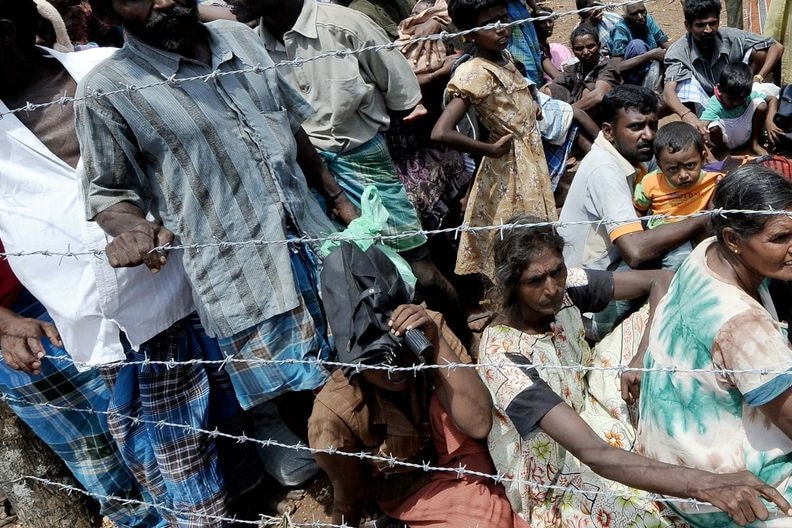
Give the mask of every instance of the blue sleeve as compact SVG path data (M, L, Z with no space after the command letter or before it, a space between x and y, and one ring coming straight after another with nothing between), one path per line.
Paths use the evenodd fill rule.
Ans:
M631 39L631 34L624 22L619 22L613 29L611 33L610 44L610 52L612 57L622 57L624 56L627 45Z
M648 15L647 22L649 34L653 35L654 38L658 46L660 46L669 40L668 35L660 28L651 15Z

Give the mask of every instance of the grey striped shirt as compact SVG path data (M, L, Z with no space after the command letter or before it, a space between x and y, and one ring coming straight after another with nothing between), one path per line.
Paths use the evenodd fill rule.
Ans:
M177 236L177 243L238 242L250 240L284 240L291 224L301 235L322 236L335 230L309 190L296 160L294 133L313 109L273 69L261 74L254 73L219 76L211 80L169 84L84 100L75 104L76 124L85 166L84 184L88 219L118 202L129 202L154 215ZM298 296L286 244L258 245L208 247L184 251L184 262L206 330L212 335L229 336L298 306ZM239 23L220 21L207 24L213 64L207 65L149 46L131 37L126 46L91 72L78 86L78 96L111 91L131 85L141 86L172 77L180 78L273 63L255 33Z

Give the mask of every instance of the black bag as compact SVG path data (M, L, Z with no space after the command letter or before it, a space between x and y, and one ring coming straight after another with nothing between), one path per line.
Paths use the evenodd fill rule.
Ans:
M388 321L393 310L399 305L411 302L412 293L389 258L374 245L363 252L355 243L343 242L325 259L321 277L323 301L334 339L339 362L352 364L380 362L385 354L394 353L401 346L401 342L393 337L389 330ZM355 373L353 367L346 367L344 371L349 378Z
M784 131L784 138L779 146L779 150L792 151L792 83L783 87L779 95L779 107L777 112L773 119L775 124Z

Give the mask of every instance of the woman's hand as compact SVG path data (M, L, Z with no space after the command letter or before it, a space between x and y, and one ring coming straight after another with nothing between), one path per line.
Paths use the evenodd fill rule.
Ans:
M398 306L392 313L388 323L393 333L397 336L404 335L408 330L417 329L421 329L428 340L436 346L438 337L438 329L436 324L429 316L423 307L415 304L406 304Z
M691 495L698 500L706 501L728 514L736 524L744 526L758 519L765 520L769 517L769 513L761 498L775 503L786 516L792 515L792 505L773 487L763 482L747 470L738 473L720 474L710 474L705 478L699 480L700 484L696 489L691 490Z
M765 124L768 135L768 138L771 144L776 145L781 141L784 135L784 130L777 126L773 120L768 119Z

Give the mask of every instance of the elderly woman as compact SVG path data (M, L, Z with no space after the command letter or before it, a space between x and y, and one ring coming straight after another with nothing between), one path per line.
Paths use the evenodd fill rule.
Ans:
M615 365L621 359L597 357L586 345L580 312L604 307L612 298L625 299L647 294L655 302L665 290L667 275L662 271L619 272L567 270L562 255L563 239L549 227L529 226L506 231L495 242L494 254L496 271L494 292L501 305L500 317L482 335L479 372L493 398L495 410L488 446L498 471L505 476L507 494L514 509L534 527L621 526L665 526L685 523L658 506L649 494L622 486L612 480L643 490L708 501L732 515L736 522L743 524L769 515L759 496L769 497L787 511L791 507L776 491L748 473L718 474L657 462L619 448L632 433L630 425L605 403L618 394L617 381L591 383L598 372L586 373L574 367ZM614 350L613 343L606 337L597 349ZM534 224L536 219L519 217L511 222Z
M792 376L784 373L792 368L792 354L786 336L786 325L779 323L766 286L767 278L792 281L792 184L773 171L756 165L745 165L732 172L718 184L713 199L715 207L727 210L777 210L779 214L726 213L712 217L716 236L699 245L679 269L657 311L644 363L649 370L675 366L677 372L653 370L643 374L639 447L646 456L663 461L671 461L715 472L749 471L792 498ZM727 514L712 508L677 504L677 512L697 526L728 526ZM772 510L771 520L762 526L789 526L791 520Z

